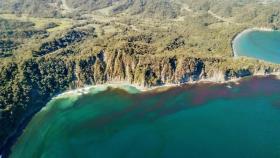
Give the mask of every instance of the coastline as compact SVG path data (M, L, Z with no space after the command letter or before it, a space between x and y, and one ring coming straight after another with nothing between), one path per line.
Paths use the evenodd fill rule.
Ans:
M187 85L191 85L205 83L205 84L209 83L218 84L225 84L225 88L232 88L231 85L226 85L228 83L232 83L238 85L240 80L244 79L247 77L267 77L274 76L276 80L280 80L280 72L272 72L268 74L266 74L263 72L258 72L249 76L230 79L228 80L222 79L220 78L221 76L208 78L204 79L200 79L196 81L191 81L182 83L166 84L156 86L148 87L138 84L134 84L127 81L113 81L103 84L101 84L93 85L66 91L48 99L48 100L41 108L35 109L30 113L26 115L26 116L20 126L9 138L5 144L1 149L0 158L3 158L8 157L10 151L12 147L18 138L22 133L24 130L26 126L36 113L37 113L45 108L47 104L48 103L54 99L60 98L60 97L64 98L83 95L89 93L95 88L99 88L101 87L102 88L96 91L97 93L105 90L110 87L113 88L120 88L125 90L129 92L125 87L125 86L129 86L135 88L140 91L138 92L140 93L150 91L165 91L175 87Z
M87 86L71 90L68 90L53 97L52 98L51 100L54 99L67 97L84 95L93 92L91 91L95 89L97 90L93 93L97 93L103 91L104 91L108 88L118 88L124 90L125 90L130 93L135 93L128 90L128 86L136 89L140 92L136 92L139 93L160 90L167 90L170 88L179 87L177 86L191 85L205 83L222 84L233 83L238 84L239 81L245 78L245 77L233 78L234 79L227 80L220 78L221 76L217 78L213 77L205 79L200 79L195 81L191 81L182 83L170 83L149 87L147 87L139 84L131 83L127 81L112 81L107 83L94 85L87 85ZM266 72L257 72L251 75L246 77L265 77L274 76L278 79L280 80L280 72L275 71L277 72L273 72L266 74L264 73Z
M239 84L239 81L247 77L254 77L261 76L259 77L268 76L276 76L275 79L280 80L280 71L277 69L267 73L265 70L256 70L247 76L231 78L226 80L224 72L217 72L212 76L206 78L202 78L201 75L198 80L189 80L185 82L181 83L167 83L159 85L148 87L143 84L139 83L132 83L128 81L108 81L103 84L91 85L84 85L86 86L67 90L61 93L59 93L49 98L45 98L41 106L36 109L34 109L24 117L18 129L12 133L10 135L4 144L6 145L0 147L0 158L4 158L7 157L12 146L21 134L25 127L35 114L46 107L47 103L55 99L62 97L69 97L78 96L90 93L93 91L96 93L104 91L109 87L122 89L130 93L129 88L127 87L132 87L139 91L136 93L140 93L150 91L165 91L178 86L190 85L203 83L224 84L227 88L231 88L231 85L225 85L229 83ZM232 38L231 43L233 55L233 59L239 56L234 49L233 45L235 40L237 40L246 33L254 31L276 31L271 28L253 27L255 28L248 28L238 33ZM98 88L100 90L94 90Z
M249 75L242 77L237 77L225 79L225 73L221 71L216 71L213 75L206 78L199 76L198 80L189 80L185 82L181 83L169 83L157 85L149 87L146 86L142 83L132 83L128 81L120 81L118 80L108 81L103 84L91 85L84 85L83 87L67 90L57 94L49 98L44 98L44 100L38 108L34 109L29 113L26 114L20 124L20 127L13 132L14 133L9 133L10 135L4 144L6 145L0 147L0 158L2 153L2 158L7 157L12 146L25 128L28 123L36 113L45 108L48 102L52 101L54 99L62 97L70 97L83 95L95 91L94 93L105 91L108 87L122 89L130 93L129 87L133 87L135 89L139 92L133 91L132 93L140 93L150 91L155 91L153 92L161 91L165 91L171 88L187 85L199 84L203 83L224 84L227 88L231 88L231 85L226 83L239 84L239 81L247 77L254 77L261 76L259 77L268 76L277 76L274 78L280 80L280 72L279 68L267 73L265 70L255 70ZM254 31L276 31L271 28L253 27L255 28L248 28L238 33L232 38L231 43L233 55L233 59L239 56L234 49L233 45L235 40L237 40L246 33Z
M240 32L236 33L233 37L231 41L231 45L232 49L233 57L236 58L238 57L238 54L234 47L234 42L240 38L242 36L247 33L249 33L255 31L259 31L268 32L277 31L272 28L264 27L254 27L252 28L248 28Z
M125 119L134 127L135 122L129 122L135 118L136 123L143 118L148 121L155 121L162 116L167 116L168 119L174 114L181 118L181 111L187 110L187 114L192 114L192 108L196 109L202 107L205 111L200 118L206 119L202 116L212 117L213 113L209 112L217 106L223 109L217 109L224 117L223 113L225 109L221 106L220 101L227 101L222 103L227 106L227 110L231 111L232 109L236 107L240 108L232 119L235 120L241 110L250 111L257 109L257 114L259 114L259 107L265 107L269 104L269 109L274 113L277 107L275 107L275 98L277 100L279 89L277 89L279 81L274 81L269 78L250 78L248 79L242 80L240 85L233 85L233 89L228 89L223 85L210 84L209 86L202 84L198 84L194 86L190 86L175 88L163 93L155 94L153 92L148 94L133 96L127 94L120 90L110 90L97 96L92 96L91 94L80 101L76 103L66 101L69 106L64 106L66 102L56 102L53 107L57 107L45 113L39 114L39 117L35 116L35 120L27 128L29 132L23 135L21 141L14 146L11 155L16 154L21 151L26 151L20 149L25 147L23 144L27 142L36 136L36 129L42 127L41 131L45 134L52 133L61 129L59 125L50 132L44 133L44 131L48 131L48 127L52 127L52 123L61 117L62 114L66 113L66 118L71 115L71 111L79 115L74 115L68 119L62 119L61 127L71 120L70 126L66 126L65 131L72 131L73 127L81 127L85 129L90 128L94 131L97 130L93 128L100 128L105 129L100 131L102 134L107 129L114 129L115 125L123 125L121 121L114 124L116 118ZM101 115L97 115L97 118L95 118L80 122L80 114L90 117L95 114L96 107L98 107L96 112L101 111ZM75 138L85 138L81 140L88 140L88 136L84 136L82 132L82 135L74 135ZM116 102L108 101L109 96L114 96ZM101 122L99 118L108 118L108 122ZM152 116L148 113L159 114L159 117ZM44 144L44 138L38 142L43 146ZM44 118L50 126L44 124L45 128L41 125L45 122ZM82 105L87 105L84 112L79 109L84 109ZM262 102L264 98L269 97L269 101L266 100ZM253 119L250 119L253 123L257 122ZM109 124L108 128L101 128L105 126ZM248 119L248 115L244 114L245 118ZM124 101L119 102L119 98ZM78 108L80 113L76 113ZM263 117L266 121L267 121L267 117ZM84 126L86 121L88 126ZM36 145L32 148L36 150ZM99 106L105 104L105 107ZM252 104L258 106L249 106ZM37 142L35 138L34 140L35 144ZM64 109L64 107L71 107L69 108ZM203 108L205 104L207 108ZM198 115L194 115L196 119ZM214 132L217 128L213 128ZM61 133L62 137L65 133ZM30 151L34 151L31 147ZM203 126L200 127L203 131ZM60 116L60 117L52 117L54 116ZM115 96L118 96L116 100ZM56 145L54 149L57 149ZM277 106L279 105L276 101ZM255 115L250 115L250 117Z

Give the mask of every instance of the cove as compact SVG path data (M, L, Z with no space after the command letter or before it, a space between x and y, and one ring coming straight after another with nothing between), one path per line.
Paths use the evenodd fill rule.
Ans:
M280 63L280 31L275 30L275 31L271 30L257 29L250 29L244 31L237 36L233 41L233 49L235 56L245 56L254 58L274 63Z
M238 157L249 158L267 158L280 158L280 101L280 81L272 77L263 77L261 78L250 78L242 80L239 84L234 83L220 84L205 83L175 87L163 91L159 89L145 92L141 92L132 87L120 88L92 88L87 94L61 96L53 99L40 112L35 115L15 144L12 148L10 158L21 158L40 157L44 158L71 157L118 158L153 158L157 157L164 158L195 158L199 157L222 158L234 158Z

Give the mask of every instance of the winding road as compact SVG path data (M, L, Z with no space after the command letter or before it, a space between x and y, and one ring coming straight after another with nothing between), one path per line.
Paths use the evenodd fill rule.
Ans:
M231 20L220 16L216 14L210 10L208 10L208 14L209 14L213 17L223 22L230 23L228 24L242 25L239 23L235 22Z
M242 25L242 24L235 22L232 20L218 15L210 10L208 10L208 14L215 18L216 19L220 21L225 22L231 24L238 25ZM190 8L188 4L183 3L181 4L182 8L181 6L181 11L187 10L186 11L194 14L198 14L197 12ZM179 17L174 21L184 21L185 16L181 16Z

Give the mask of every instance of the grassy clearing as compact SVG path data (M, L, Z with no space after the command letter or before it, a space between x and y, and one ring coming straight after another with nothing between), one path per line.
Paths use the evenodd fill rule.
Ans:
M47 30L50 32L52 32L64 30L71 27L73 24L74 23L73 20L65 18L59 18L61 19L53 18L45 18L31 17L27 15L24 14L19 16L15 14L0 14L0 18L6 19L9 20L9 19L12 20L24 21L28 21L34 23L36 29L41 29L45 27L48 24L52 22L58 24L58 26Z

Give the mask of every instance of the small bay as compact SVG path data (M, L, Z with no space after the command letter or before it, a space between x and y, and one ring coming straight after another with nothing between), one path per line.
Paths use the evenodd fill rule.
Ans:
M239 84L234 83L220 84L205 83L175 87L163 91L158 89L145 92L136 91L133 87L124 89L116 88L91 89L88 94L76 95L71 95L54 98L48 105L35 115L12 149L11 158L48 157L46 158L65 157L124 158L152 158L156 157L169 158L195 158L199 157L232 158L240 157L247 158L261 158L265 157L274 158L280 158L280 101L280 81L272 77L264 77L262 78L251 78L242 80Z
M233 49L236 57L237 56L245 56L262 60L274 63L280 63L280 31L274 30L276 31L270 30L264 30L252 29L250 30L246 30L238 35L233 41Z

